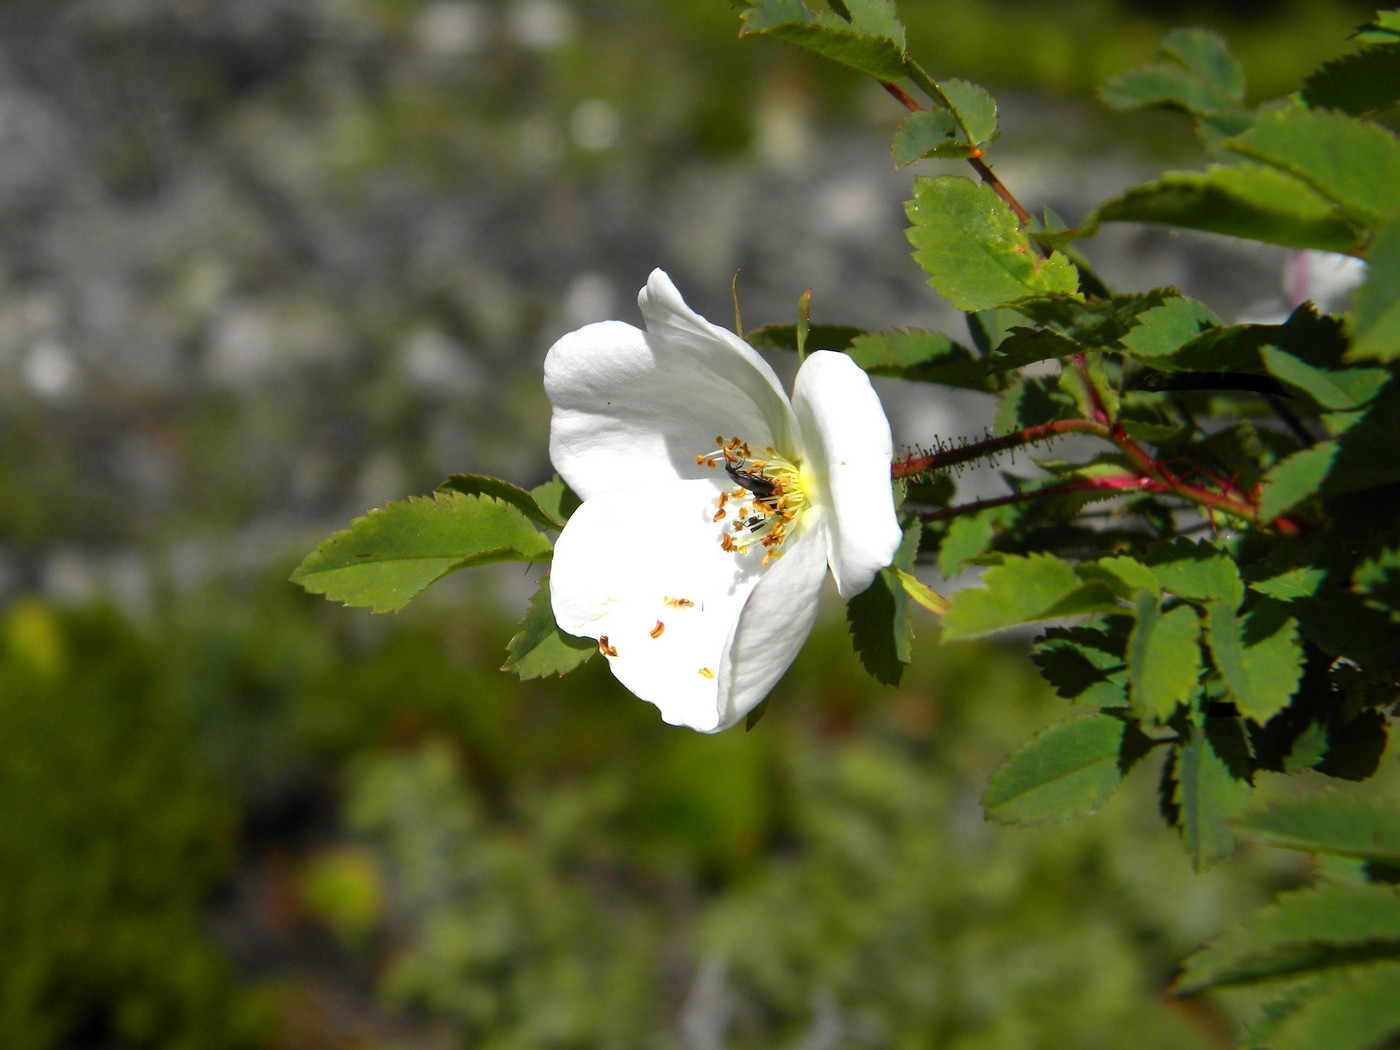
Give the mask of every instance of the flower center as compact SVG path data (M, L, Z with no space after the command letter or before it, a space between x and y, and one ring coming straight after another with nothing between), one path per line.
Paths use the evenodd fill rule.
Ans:
M763 457L755 457L746 443L735 437L726 442L722 437L716 437L717 450L695 456L697 464L714 468L721 465L736 487L719 494L714 521L730 520L721 537L723 550L744 555L754 542L764 549L763 565L782 554L781 547L807 502L801 481L799 467L769 447Z

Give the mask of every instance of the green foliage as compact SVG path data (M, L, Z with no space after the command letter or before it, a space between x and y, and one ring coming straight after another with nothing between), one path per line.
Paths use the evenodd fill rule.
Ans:
M1359 116L1371 115L1393 107L1400 98L1400 44L1391 43L1354 52L1324 64L1305 80L1301 98L1311 107L1337 110Z
M893 0L858 0L854 2L833 4L834 11L814 10L801 0L753 0L741 16L741 34L764 34L786 41L858 71L886 81L902 79L904 72L904 29L896 16Z
M1122 221L1170 226L1222 234L1284 246L1342 252L1350 251L1358 244L1358 233L1332 203L1293 175L1263 165L1237 164L1228 166L1214 165L1200 172L1173 172L1098 206L1084 224L1091 229L1103 222Z
M914 194L905 211L912 225L907 234L915 250L915 258L937 292L961 310L975 311L996 307L1035 293L1074 293L1079 278L1073 264L1061 254L1041 259L1029 234L1021 228L1008 204L988 185L952 175L916 179Z
M558 476L536 489L541 498L500 479L475 474L454 474L446 478L438 487L438 492L454 492L469 496L485 495L514 506L531 521L546 528L561 529L568 515L562 512L565 489Z
M1001 822L1023 824L1081 816L1097 811L1118 786L1126 772L1147 750L1149 739L1129 723L1107 715L1092 715L1051 726L1019 749L993 774L982 801L988 815Z
M1304 772L1355 783L1380 770L1400 692L1400 455L1400 321L1400 140L1367 116L1395 103L1400 15L1383 11L1359 39L1364 49L1329 63L1294 96L1250 107L1242 69L1218 35L1198 29L1170 33L1157 60L1114 77L1101 94L1116 109L1161 108L1189 115L1212 163L1199 170L1169 171L1098 205L1073 229L1046 210L1038 223L985 159L997 140L997 103L969 81L930 77L910 54L891 0L756 0L742 4L741 34L779 39L873 78L908 111L892 142L895 165L966 158L978 177L917 176L906 211L914 260L941 298L968 315L969 346L932 330L809 326L803 297L801 325L762 327L748 337L759 348L843 350L870 373L996 395L993 428L985 436L906 449L895 463L907 540L898 557L847 610L859 662L882 683L904 683L912 646L907 596L939 614L945 644L1054 620L1032 644L1034 664L1059 696L1091 710L1032 736L990 775L982 806L999 823L1032 824L1095 813L1149 754L1161 756L1155 808L1180 835L1188 864L1199 873L1233 852L1237 834L1317 852L1350 879L1304 889L1191 959L1179 987L1190 995L1220 986L1288 985L1248 1037L1257 1046L1379 1046L1400 1031L1400 1008L1382 992L1400 960L1392 812L1338 794L1247 812L1280 778ZM538 496L490 479L457 475L445 499L392 505L332 539L297 571L300 583L346 601L393 609L447 571L494 559L548 560L549 542L534 528L567 520L562 483ZM1368 266L1353 299L1293 303L1268 322L1232 322L1173 288L1118 291L1069 247L1108 222L1146 223L1361 259ZM512 643L508 667L526 677L569 671L592 651L558 634L542 589ZM1080 443L1003 476L1005 493L961 503L947 473L1072 436ZM982 578L943 601L913 576L916 560L948 573L976 565ZM786 1003L782 966L758 952L744 962L763 1000ZM490 968L464 939L407 982L427 996L433 967ZM860 979L836 966L816 976L843 1003ZM463 1012L461 1023L474 1031L528 1022ZM533 935L518 917L505 924L530 955ZM730 936L724 959L746 959Z
M913 626L908 607L908 594L900 573L912 570L922 530L915 524L906 529L904 539L891 565L881 570L866 590L850 599L847 604L847 617L855 650L866 670L878 681L887 685L898 685L905 667L912 659Z
M1244 101L1245 87L1243 69L1217 34L1202 29L1178 29L1168 34L1160 46L1162 60L1112 77L1100 90L1100 97L1111 107L1123 110L1144 107L1178 109L1200 120L1204 131L1215 134L1230 134L1248 127L1251 119Z
M255 1046L261 1034L255 1004L234 992L231 969L202 931L205 899L232 864L235 811L202 767L191 722L169 692L165 656L112 612L61 613L36 602L13 605L0 628L0 733L7 748L0 775L0 886L4 886L0 927L0 1044L37 1050L95 1044L113 1047L230 1048Z
M952 78L938 85L949 108L916 111L906 118L894 137L891 151L896 167L903 167L918 160L932 157L953 158L980 156L997 136L995 100L983 87Z
M1333 204L1347 221L1361 228L1373 228L1400 206L1400 144L1392 133L1378 124L1359 120L1337 112L1295 105L1262 113L1246 133L1223 144L1230 151L1296 177Z
M489 494L464 495L455 491L436 497L422 497L389 504L354 520L349 528L327 539L297 567L292 579L310 591L353 606L366 606L379 613L400 609L429 584L463 568L511 560L533 562L548 561L553 545L531 525L531 520L515 499L509 502Z
M1357 292L1355 309L1351 318L1351 329L1354 341L1347 357L1353 359L1376 359L1390 363L1400 356L1400 273L1400 220L1391 219L1377 232L1370 255L1368 279Z
M1242 836L1255 841L1312 852L1354 857L1383 864L1400 865L1400 810L1374 801L1335 795L1315 795L1276 802L1267 807L1238 817L1233 824Z
M529 609L521 623L519 632L513 636L507 646L508 657L501 670L517 674L522 680L568 673L592 656L597 648L593 640L569 635L559 629L555 621L550 601L549 579L546 574L531 600Z
M1148 592L1140 592L1136 605L1136 624L1128 642L1128 657L1131 705L1138 716L1148 722L1165 723L1175 712L1178 706L1187 704L1195 695L1201 663L1199 643L1200 622L1195 609L1189 604L1176 605L1164 613L1159 610L1157 597Z

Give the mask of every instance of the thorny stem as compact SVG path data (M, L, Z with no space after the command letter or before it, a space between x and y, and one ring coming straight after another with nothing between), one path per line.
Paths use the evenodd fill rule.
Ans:
M1154 458L1129 436L1118 421L1111 421L1098 393L1091 385L1095 414L1102 414L1105 421L1085 420L1063 420L1024 429L1002 436L907 456L892 465L891 474L897 479L954 466L1014 448L1031 445L1063 434L1083 432L1114 443L1126 457L1137 474L1080 479L1060 485L923 513L919 519L926 521L945 519L992 507L1061 494L1095 490L1138 490L1175 495L1212 511L1218 511L1257 525L1269 525L1287 535L1297 535L1304 525L1294 518L1282 517L1270 522L1262 522L1253 499L1229 479L1213 478L1216 488L1193 484Z
M951 467L1015 448L1038 443L1066 433L1087 433L1108 439L1110 435L1107 427L1087 420L1064 420L1032 427L1003 436L965 444L957 447L941 448L903 458L892 466L892 475L895 479L916 475L927 471Z

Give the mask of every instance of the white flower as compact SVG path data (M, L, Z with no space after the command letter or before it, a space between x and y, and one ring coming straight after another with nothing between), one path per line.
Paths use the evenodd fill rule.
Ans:
M892 445L889 424L865 373L843 353L816 351L801 366L790 402L772 369L743 340L692 312L663 271L654 270L638 299L647 330L614 321L591 324L558 340L545 361L545 388L553 408L550 449L554 466L583 501L557 540L551 573L551 599L557 624L567 633L596 638L615 676L637 696L656 705L666 721L711 733L733 726L759 703L792 662L812 627L828 565L844 598L862 592L892 559L901 537L889 482Z

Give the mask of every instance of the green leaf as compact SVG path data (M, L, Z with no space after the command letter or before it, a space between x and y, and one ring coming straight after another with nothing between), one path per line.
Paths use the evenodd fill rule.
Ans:
M1223 142L1227 149L1303 181L1321 196L1337 205L1352 221L1375 226L1382 216L1400 210L1400 141L1382 126L1337 112L1293 105L1262 114L1245 134Z
M1400 37L1400 9L1386 9L1378 11L1375 19L1361 28L1353 35L1355 39L1368 43L1392 42Z
M1197 725L1190 725L1185 739L1177 746L1174 756L1175 804L1184 844L1196 870L1200 871L1234 850L1234 841L1226 822L1247 807L1252 790L1248 746L1240 723L1233 719L1209 719L1204 729Z
M1315 596L1327 576L1323 552L1315 546L1303 546L1275 547L1267 557L1250 565L1248 575L1250 589L1262 595L1282 601L1291 601Z
M1092 562L1082 563L1078 568L1079 575L1086 580L1102 580L1110 585L1118 596L1126 601L1133 601L1139 591L1148 591L1156 597L1159 593L1159 583L1156 575L1152 569L1136 559L1122 555L1113 555L1099 558Z
M949 522L938 551L938 568L940 573L946 577L952 576L969 561L986 551L997 535L1009 521L1014 521L1019 510L1013 504L960 515Z
M882 81L896 81L904 76L904 31L895 14L892 0L856 0L845 5L853 18L849 21L827 11L815 11L800 0L756 0L742 15L740 35L760 34L776 37Z
M890 329L879 332L864 333L854 339L848 353L867 374L929 382L980 390L994 389L996 384L985 379L987 368L970 350L939 332L925 329Z
M1010 756L990 777L982 802L990 818L1002 823L1025 825L1086 815L1097 810L1112 794L1129 768L1145 754L1151 742L1130 723L1107 715L1095 714L1054 725L1038 734Z
M1338 110L1359 116L1377 113L1394 106L1400 99L1400 47L1394 43L1361 50L1325 63L1305 81L1301 96L1308 105L1317 108Z
M1264 374L1265 368L1261 354L1265 346L1278 348L1316 367L1339 367L1346 343L1338 320L1330 315L1319 315L1312 304L1306 303L1295 309L1282 325L1247 324L1209 328L1179 346L1176 350L1154 356L1149 363L1153 368L1209 372L1228 382L1223 388L1266 390L1283 393L1276 383L1266 380L1261 385L1247 383L1251 376L1239 373Z
M1042 675L1059 696L1074 702L1104 708L1127 707L1128 671L1125 656L1126 639L1120 635L1090 627L1050 628L1035 643L1033 658Z
M569 673L588 659L597 651L597 643L592 639L572 636L559 629L552 612L549 578L547 574L530 600L530 606L518 629L507 645L508 658L500 670L517 674L522 680Z
M1314 983L1298 994L1291 1008L1277 1016L1271 1016L1256 1030L1251 1031L1248 1046L1253 1050L1377 1050L1384 1047L1393 1047L1400 1032L1400 964L1388 962L1334 972L1325 979Z
M1275 904L1253 915L1248 923L1226 933L1187 959L1176 989L1180 994L1192 994L1214 987L1250 984L1271 979L1300 976L1322 970L1374 960L1400 958L1400 889L1390 885L1328 885L1280 895Z
M797 351L797 325L767 324L746 333L744 338L753 348L792 351ZM858 336L865 334L862 329L845 326L829 325L809 325L807 341L814 349L823 349L846 352Z
M895 568L892 571L904 589L905 593L921 606L930 612L941 616L949 606L949 601L924 584L910 573L902 569Z
M1078 281L1076 268L1061 253L1042 260L1028 233L1020 229L1010 207L988 186L956 175L917 178L913 199L905 208L912 225L907 232L916 260L929 276L929 284L958 308L971 311L987 309L1036 293L1075 293Z
M969 156L973 147L967 144L961 137L961 129L953 112L943 109L919 110L907 116L894 135L891 148L891 155L898 169L925 158L956 158Z
M1400 357L1400 218L1387 223L1378 233L1370 248L1366 280L1356 292L1350 326L1353 343L1348 360L1374 359L1390 363Z
M1028 556L1006 556L999 565L990 568L984 573L981 588L966 588L956 593L943 619L942 641L972 638L1040 619L1108 610L1115 607L1111 592L1101 585L1085 584L1069 563L1049 554L1033 554Z
M973 146L983 147L997 136L997 106L993 97L981 85L954 78L940 81L938 85L950 103L958 124L964 136L964 141Z
M1119 348L1122 340L1139 325L1141 316L1179 297L1173 289L1160 288L1146 293L1113 296L1109 298L1085 300L1069 296L1048 296L1023 299L1015 303L1015 309L1038 324L1054 329L1079 345L1079 349L1090 348Z
M535 487L530 494L546 516L558 522L566 522L580 504L579 498L556 473L550 480Z
M1267 844L1311 852L1341 855L1392 865L1400 865L1400 810L1393 804L1341 794L1318 794L1305 797L1279 801L1264 809L1250 812L1236 818L1232 823L1240 837Z
M1331 497L1400 482L1400 457L1395 454L1396 435L1400 433L1400 384L1392 382L1385 386L1361 415L1353 420L1336 439L1322 442L1294 454L1273 467L1265 477L1260 498L1259 511L1264 520L1272 520L1308 498Z
M1098 207L1085 221L1085 227L1115 220L1182 227L1294 247L1346 252L1356 247L1361 235L1341 217L1331 203L1298 178L1266 166L1245 164L1230 166L1212 165L1202 172L1168 172L1158 181L1140 186Z
M1267 601L1257 604L1246 617L1239 617L1227 601L1212 601L1207 608L1207 638L1214 661L1231 693L1236 706L1242 715L1261 725L1287 706L1301 679L1304 656L1298 636L1298 626L1282 604Z
M1317 367L1284 350L1271 346L1264 346L1259 353L1269 373L1311 400L1323 411L1339 411L1359 409L1373 399L1391 375L1385 369L1373 368L1326 369Z
M1201 667L1201 655L1199 645L1200 623L1195 606L1183 604L1162 613L1155 594L1145 591L1139 594L1136 604L1137 623L1130 637L1127 649L1130 684L1130 700L1135 711L1145 719L1165 724L1179 705L1186 705L1196 693Z
M1180 29L1168 34L1161 47L1164 59L1114 77L1100 89L1100 97L1112 108L1123 110L1147 106L1158 106L1181 110L1197 117L1209 119L1219 130L1237 132L1248 125L1251 116L1244 107L1244 79L1242 67L1229 53L1223 39L1214 33L1200 29Z
M847 618L855 650L865 670L881 684L898 685L905 666L911 661L913 630L905 588L895 573L895 568L912 569L922 530L917 520L906 529L892 566L879 570L869 588L847 601Z
M465 473L450 475L437 488L436 492L456 492L465 495L485 494L513 505L532 521L548 528L559 529L563 528L564 520L543 507L533 494L510 483L493 477ZM547 496L553 496L554 491L550 482L540 487ZM558 497L562 501L562 491Z
M547 537L536 530L518 506L486 495L467 496L455 492L391 503L354 520L349 528L330 537L302 562L291 578L307 590L353 606L367 606L376 612L396 611L432 582L458 569L510 560L533 562L548 561L553 549Z
M1368 559L1358 566L1353 575L1353 588L1355 592L1364 596L1368 605L1388 614L1392 621L1400 621L1400 550L1387 549Z
M1168 298L1158 305L1138 315L1137 325L1121 337L1121 346L1139 359L1150 359L1170 354L1203 331L1219 325L1221 321L1208 307L1196 300L1182 296Z
M1228 554L1205 541L1197 542L1181 538L1169 542L1161 541L1151 544L1140 559L1151 568L1161 587L1171 594L1201 602L1224 600L1232 609L1238 607L1243 598L1244 590L1236 563Z

